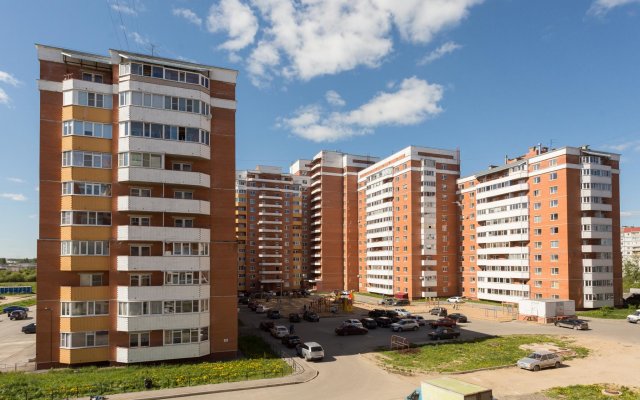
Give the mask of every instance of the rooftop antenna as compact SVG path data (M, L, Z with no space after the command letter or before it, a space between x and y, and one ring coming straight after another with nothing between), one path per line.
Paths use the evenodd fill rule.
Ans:
M151 43L149 43L149 45L151 52L151 56L154 56L154 50L156 46L155 44Z

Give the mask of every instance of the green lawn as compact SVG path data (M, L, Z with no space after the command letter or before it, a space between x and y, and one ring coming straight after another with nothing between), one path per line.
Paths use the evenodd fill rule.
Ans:
M58 399L95 394L109 394L140 391L144 390L144 378L153 379L153 389L158 389L277 377L292 373L289 365L271 353L268 345L257 336L240 338L240 348L246 359L223 362L207 362L184 364L148 365L103 368L93 367L54 370L44 373L12 373L0 374L0 399Z
M635 306L630 308L615 308L617 309L607 308L594 310L584 311L580 311L576 312L577 316L592 318L617 319L626 319L627 315L632 314L636 310Z
M552 388L542 393L551 399L574 400L605 400L609 399L632 400L637 400L640 396L640 390L637 388L630 388L596 384L597 385L577 385L565 387ZM612 388L621 391L623 395L614 397L603 395L602 390L606 388Z
M463 342L458 342L434 345L425 345L403 351L383 351L380 358L389 368L404 371L415 371L448 373L455 372L460 372L478 369L510 365L515 365L517 360L527 355L529 351L520 349L519 346L526 344L541 343L552 343L556 345L574 350L579 357L585 357L588 353L588 349L575 346L568 341L555 336L543 335L514 335Z
M4 309L6 307L13 306L17 306L30 307L36 305L36 297L33 297L23 300L16 301L0 305L0 309Z

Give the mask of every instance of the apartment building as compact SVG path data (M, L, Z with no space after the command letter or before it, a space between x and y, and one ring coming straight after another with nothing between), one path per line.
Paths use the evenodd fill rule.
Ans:
M321 151L311 160L299 160L292 164L290 172L295 175L310 177L309 219L310 261L311 267L309 279L310 287L319 291L348 290L358 290L358 249L357 196L357 173L376 162L378 158L369 156L348 154L335 151Z
M309 178L282 172L281 168L270 166L258 166L253 170L236 172L236 227L238 238L238 290L242 292L269 291L288 291L308 288L309 262L309 226L308 222Z
M521 157L505 160L505 165L491 166L486 170L458 180L458 191L461 210L460 246L460 294L472 298L515 303L520 299L537 298L573 299L578 309L612 306L621 300L621 267L619 191L619 155L590 149L588 146L551 149L536 145Z
M622 229L621 243L622 255L623 260L630 258L634 256L640 256L640 227L624 226Z
M410 146L361 171L358 175L358 261L359 291L389 295L400 293L412 299L454 295L458 293L457 252L457 231L458 211L456 203L456 181L460 175L459 151Z
M111 49L105 56L37 44L40 73L40 205L36 360L38 368L95 363L121 364L190 358L223 358L235 356L237 348L236 298L237 274L237 245L234 226L235 158L235 90L237 71Z

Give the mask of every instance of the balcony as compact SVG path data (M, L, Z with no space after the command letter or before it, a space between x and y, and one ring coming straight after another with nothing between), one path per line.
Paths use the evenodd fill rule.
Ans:
M581 236L581 238L586 239L611 239L612 237L612 232L587 231L582 231Z
M282 266L282 262L260 262L259 265L262 266Z
M260 220L259 222L258 220L258 225L281 225L282 223L282 221L274 221L264 220Z
M478 293L477 295L478 299L483 300L487 300L500 302L513 303L517 303L521 300L530 298L527 296L514 296L498 294L486 293Z
M207 159L211 159L211 149L208 145L192 142L169 140L141 137L120 137L118 141L119 151L123 152L134 151L149 152L200 158Z
M258 256L264 258L282 258L282 254L275 254L263 253L259 253Z
M281 245L275 245L271 246L265 245L261 245L257 247L260 249L275 249L279 250L283 248L282 247Z
M109 346L104 346L102 347L98 347L76 348L72 349L66 348L60 348L60 364L80 364L96 362L109 361Z
M195 358L205 356L210 354L210 345L208 340L203 342L184 344L149 347L131 348L117 347L116 356L117 363L129 363L148 362L186 358Z
M524 253L526 258L522 259L510 259L506 258L496 259L477 259L477 266L529 266L528 256L529 257L528 253Z
M210 267L210 257L200 256L170 256L117 256L117 270L122 271L209 271Z
M60 286L60 301L76 301L99 300L109 300L110 296L109 291L109 286Z
M117 316L117 331L124 332L149 331L152 330L181 329L187 327L198 327L210 325L210 312L193 313L162 314L154 315L128 316Z
M581 246L583 254L584 253L593 253L608 252L612 252L613 250L613 246L611 245L583 245Z
M530 273L527 271L508 271L510 270L498 271L492 270L490 271L478 271L477 274L478 277L504 278L517 279L526 280L530 278Z
M529 285L524 284L512 283L489 282L485 282L477 281L477 287L480 288L496 289L516 291L529 292Z
M278 237L258 237L258 240L261 241L282 241L282 238Z
M259 274L276 275L282 274L284 272L282 271L272 271L262 270L264 271L259 271Z
M262 278L258 280L260 281L259 282L263 284L268 283L283 283L283 280L281 279L274 279L268 278L264 279Z
M281 196L274 196L270 195L260 194L259 197L259 199L277 200L281 200L282 199Z
M166 285L162 286L117 286L117 300L122 302L133 301L144 301L179 300L192 300L203 299L211 297L210 285Z
M282 205L280 204L261 203L260 204L259 202L259 207L267 207L278 208L282 208Z
M117 201L118 211L165 212L170 213L195 214L210 215L210 201L179 199L156 197L144 197L122 196L118 196Z
M584 308L599 308L607 306L609 307L613 307L614 305L614 300L612 299L610 300L584 300L583 304Z
M274 229L263 228L259 228L258 231L258 232L263 233L280 233L281 231L281 229L280 228Z
M421 277L426 278L432 279L436 279L437 277L437 271L421 271Z
M268 216L281 217L283 214L279 212L274 212L264 211L260 210L258 214L261 216Z
M83 272L90 271L108 271L110 267L110 262L111 260L109 256L62 256L60 259L60 270L63 271Z
M117 241L152 241L175 242L210 242L210 229L192 228L158 227L152 226L132 226L126 225L117 227Z
M582 203L581 206L581 210L584 211L599 211L608 212L612 211L612 205L610 204L598 203Z
M435 291L424 291L420 293L423 298L432 298L437 297L437 292Z
M118 169L118 182L125 183L129 183L140 182L177 185L196 186L210 188L210 175L197 172L175 171L171 170L146 168L132 167L122 167Z
M437 260L421 260L421 265L424 266L437 266Z
M605 267L607 266L612 267L613 265L613 260L611 259L583 259L582 262L583 267Z

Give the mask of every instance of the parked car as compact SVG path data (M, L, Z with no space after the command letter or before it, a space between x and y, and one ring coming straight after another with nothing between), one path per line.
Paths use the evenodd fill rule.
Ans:
M385 316L389 318L391 318L398 317L398 313L396 311L392 310L385 310Z
M281 325L277 325L270 329L270 331L272 336L276 338L281 338L287 335L289 335L289 331L287 327Z
M410 330L416 331L420 328L418 324L415 320L411 319L401 319L401 320L395 323L391 324L391 327L392 331L397 332L402 331L402 332Z
M17 306L9 306L4 308L3 307L2 313L6 313L9 314L14 311L18 310L28 312L28 308L27 307Z
M368 333L368 329L365 328L361 326L359 326L352 324L343 324L335 329L335 333L340 336L351 335L357 335L364 334Z
M256 313L265 313L270 309L264 305L261 304L257 306L255 310Z
M434 329L438 327L447 327L452 328L456 326L456 321L452 319L448 318L442 318L435 321L433 321L429 322L430 327Z
M245 296L243 296L238 298L238 302L239 304L248 305L250 301L249 297Z
M275 309L268 309L267 312L267 317L271 319L279 319L281 318L280 311Z
M9 314L9 319L12 320L23 320L27 318L27 312L22 310L15 310L10 313Z
M410 312L403 308L395 308L394 311L396 311L399 317L400 316L406 318L410 316L411 314Z
M468 322L468 321L467 317L463 314L459 313L453 313L448 315L448 318L450 318L454 320L458 323L464 323Z
M297 313L290 313L289 316L289 322L295 323L296 322L301 322L301 318L299 314Z
M419 326L425 326L427 322L424 318L423 316L417 315L411 315L407 318L413 319L417 322Z
M556 368L560 367L562 360L560 356L554 353L547 351L538 351L533 353L522 359L518 360L517 365L520 369L521 368L534 371L538 371L542 368L554 367Z
M452 339L460 337L460 332L448 327L440 327L427 334L431 340L437 340Z
M301 338L299 336L290 334L282 337L282 341L281 339L282 344L289 348L297 347L295 346L302 343L302 342Z
M464 303L464 298L459 296L452 296L454 297L450 297L446 300L450 303Z
M640 322L640 310L636 310L634 313L627 316L627 321L631 323L636 323Z
M382 298L384 299L380 300L378 304L381 305L393 305L394 300L392 299L394 298Z
M447 309L443 307L435 307L430 310L430 315L443 316L447 316Z
M386 314L386 310L380 309L375 309L368 312L368 316L371 318L377 318L381 316L385 316Z
M390 327L392 323L391 319L385 316L380 316L382 317L375 318L375 320L378 326L383 328Z
M21 331L26 334L32 334L36 333L36 323L33 323L26 325L21 328Z
M254 301L249 301L248 305L247 303L249 309L253 311L257 311L256 310L258 306L258 303Z
M628 307L629 305L636 306L636 307L640 306L640 293L635 293L624 299L623 304Z
M363 325L361 321L357 319L348 319L343 322L343 325L353 325L361 327L363 327Z
M261 323L260 321L259 328L262 330L268 332L275 326L275 323L271 321L262 321Z
M564 319L558 320L554 323L556 327L557 326L562 327L571 328L575 330L588 330L589 328L588 324L586 321L579 319L572 318L568 319Z
M321 345L316 342L306 342L296 346L296 353L301 357L308 361L311 360L322 360L324 357L324 350Z
M362 318L360 321L363 327L367 328L368 329L376 329L378 325L374 318Z
M303 315L303 319L310 322L319 322L319 318L320 319L317 313L308 311L305 311Z
M395 300L393 303L394 306L405 306L410 305L410 301L407 299L397 299L399 300Z

